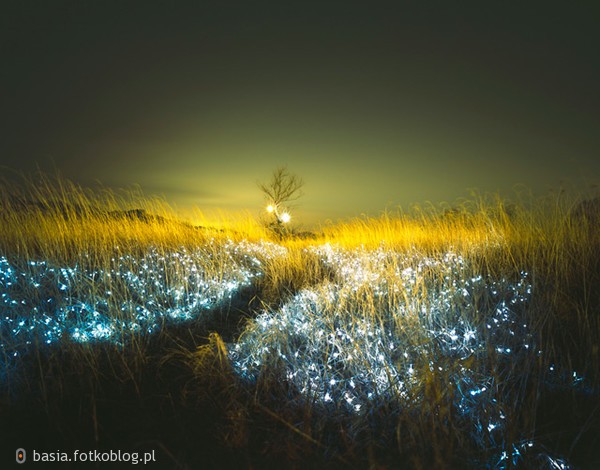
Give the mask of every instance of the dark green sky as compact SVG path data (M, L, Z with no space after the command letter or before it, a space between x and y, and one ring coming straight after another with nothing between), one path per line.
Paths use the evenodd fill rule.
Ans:
M418 203L452 201L467 194L469 188L508 193L518 183L541 193L565 180L581 184L597 183L600 178L600 20L593 2L481 2L229 2L25 1L4 1L0 12L1 164L25 172L38 165L57 168L68 177L85 184L98 180L109 186L141 185L148 193L160 193L183 210L194 205L209 213L213 208L258 210L262 200L255 181L268 178L275 166L286 165L306 180L305 195L294 215L307 224Z

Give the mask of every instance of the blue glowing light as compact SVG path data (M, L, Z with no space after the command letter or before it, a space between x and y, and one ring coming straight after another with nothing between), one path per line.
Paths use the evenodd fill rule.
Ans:
M272 248L270 244L234 243L229 241L222 245L209 245L193 251L184 248L169 252L161 252L152 248L141 256L124 255L112 257L111 265L104 270L71 266L54 266L44 261L30 261L20 266L11 264L6 257L0 257L0 346L18 356L18 351L35 340L48 344L67 338L77 342L111 341L122 344L132 333L156 331L166 321L186 321L227 300L242 287L250 284L253 278L262 274L258 256L265 258L281 255L283 247Z
M453 406L481 438L481 448L499 448L496 467L518 464L523 454L535 444L526 436L511 448L503 448L502 433L506 425L509 404L503 402L495 382L495 375L484 358L492 354L496 361L516 361L543 354L523 315L533 292L528 273L523 270L516 279L494 278L477 273L462 256L449 252L433 257L415 253L399 253L386 248L347 250L327 244L307 248L332 274L325 282L300 291L277 309L264 311L249 322L241 337L227 348L233 368L244 380L257 381L268 367L276 367L307 401L358 416L367 415L377 401L395 402L400 410L423 407L426 378L442 372L453 392ZM151 248L141 255L122 254L117 247L107 267L56 266L49 262L30 260L21 264L0 256L0 360L17 359L33 344L87 343L108 342L125 345L132 336L156 333L167 322L188 321L231 299L242 287L250 285L268 263L288 255L287 249L274 243L214 242L193 250L183 248L166 252ZM567 378L571 384L581 386L585 379L573 371ZM558 469L567 463L547 456ZM6 368L0 366L0 381ZM553 364L548 372L558 373Z

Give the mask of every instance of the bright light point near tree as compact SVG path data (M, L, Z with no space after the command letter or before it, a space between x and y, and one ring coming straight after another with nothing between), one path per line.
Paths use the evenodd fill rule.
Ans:
M268 211L266 212L273 213L275 209L276 208L272 205L268 205L266 209Z
M286 212L281 215L281 220L283 223L287 223L290 222L291 218L290 214Z

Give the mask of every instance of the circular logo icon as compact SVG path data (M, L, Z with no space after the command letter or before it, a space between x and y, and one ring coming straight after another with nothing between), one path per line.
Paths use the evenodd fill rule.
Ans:
M16 462L20 464L24 463L26 460L26 453L25 449L21 448L20 448L16 450Z

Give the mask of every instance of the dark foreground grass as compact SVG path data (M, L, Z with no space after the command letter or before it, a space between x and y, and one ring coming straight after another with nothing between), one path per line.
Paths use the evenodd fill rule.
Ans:
M453 212L389 216L332 227L313 238L274 240L261 228L252 224L216 230L195 228L174 218L165 207L143 200L88 193L64 181L51 184L47 181L24 192L6 184L2 196L0 252L0 416L1 468L9 467L19 446L57 459L60 452L89 451L155 452L158 468L600 468L600 241L597 215L563 199L523 202L510 206L499 199L470 201ZM129 468L131 463L84 463L63 461L57 468Z

